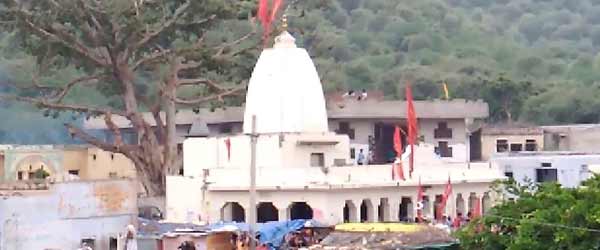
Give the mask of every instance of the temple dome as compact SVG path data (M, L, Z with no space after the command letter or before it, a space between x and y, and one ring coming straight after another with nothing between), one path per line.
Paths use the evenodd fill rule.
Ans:
M265 49L261 54L256 64L249 83L246 99L243 133L250 133L252 129L252 116L256 114L256 133L270 133L327 132L328 128L325 101L322 86L314 64L306 50L302 48L296 48L295 39L285 30L276 38L273 48Z

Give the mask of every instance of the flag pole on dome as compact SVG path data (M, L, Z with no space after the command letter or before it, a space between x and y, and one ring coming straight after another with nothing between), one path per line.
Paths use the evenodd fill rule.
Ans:
M272 24L276 17L279 10L283 4L283 0L273 0L269 6L270 0L259 0L258 7L257 16L263 28L263 46L266 47L269 38L271 34Z
M411 87L409 82L407 82L406 87L406 96L407 108L408 130L408 141L411 149L409 163L409 177L412 178L412 174L414 170L414 154L415 156L414 147L415 143L416 145L418 134L418 127L416 114L414 106L412 92Z

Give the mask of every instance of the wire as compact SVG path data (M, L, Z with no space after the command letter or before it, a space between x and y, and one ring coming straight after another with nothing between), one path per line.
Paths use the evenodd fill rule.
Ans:
M550 223L534 221L525 221L525 222L520 219L513 218L493 215L484 215L484 217L491 217L509 220L516 221L523 223L528 223L538 225L553 227L560 228L575 230L592 232L599 233L600 233L600 229L587 228L585 227L569 226L561 224Z

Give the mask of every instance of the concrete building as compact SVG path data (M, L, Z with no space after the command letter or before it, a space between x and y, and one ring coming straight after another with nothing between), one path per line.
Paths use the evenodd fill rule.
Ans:
M509 152L521 152L525 151L529 152L544 151L544 140L545 138L543 129L539 127L497 126L486 126L482 129L481 144L482 160L487 161L492 158L494 154Z
M74 175L83 180L95 180L113 178L134 178L136 175L135 167L131 161L123 155L109 152L93 147L88 146L70 145L65 146L55 145L0 145L0 181L13 181L34 179L37 171L43 170L51 179L64 179L68 175Z
M420 143L415 148L415 171L409 178L408 159L411 152L407 149L402 157L406 181L392 180L392 167L383 156L391 145L393 127L397 125L405 127L405 102L363 102L347 101L343 106L325 107L321 84L314 66L306 50L296 47L293 36L284 31L276 40L274 48L263 50L250 81L242 130L246 133L251 132L252 117L256 116L257 146L257 187L258 193L257 222L313 218L332 225L345 221L385 221L410 220L415 217L417 209L422 209L425 217L434 218L449 177L452 181L453 193L443 213L453 216L457 213L471 211L478 200L483 204L482 209L487 212L495 197L488 187L493 181L504 178L500 171L485 163L470 163L471 134L479 130L476 120L487 116L487 105L481 102L449 101L419 102L415 103L421 134ZM184 141L184 176L168 176L167 181L167 220L175 222L188 222L245 221L249 210L248 193L251 137L245 134L201 138L191 138ZM352 148L360 147L375 145L374 161L368 165L354 166ZM425 189L424 203L417 203L417 187L420 180ZM362 119L374 119L367 122Z
M600 165L600 154L568 152L518 152L516 153L505 153L495 155L492 160L492 165L497 168L501 169L506 177L512 178L520 184L524 184L530 181L534 183L553 182L557 182L566 187L571 188L579 186L582 182L594 175L590 166L595 166Z
M85 182L65 182L53 184L43 183L29 186L24 182L0 185L0 195L3 199L0 203L0 249L13 250L29 250L36 249L69 250L78 249L83 242L88 243L94 249L103 249L112 250L123 249L118 235L125 233L126 226L130 224L135 225L137 214L137 200L135 182L123 179L121 180L112 180Z
M600 153L600 148L598 147L600 140L600 124L575 124L573 125L545 126L540 127L544 130L544 149L550 151L572 151L577 152Z

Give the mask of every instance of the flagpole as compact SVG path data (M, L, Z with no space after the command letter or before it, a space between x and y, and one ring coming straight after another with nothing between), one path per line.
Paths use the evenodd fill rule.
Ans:
M250 136L251 138L251 156L250 169L249 206L249 219L248 217L249 225L249 238L250 236L249 245L249 250L256 250L256 245L254 240L255 238L256 216L256 150L257 138L258 136L256 132L256 115L252 115L252 128Z

